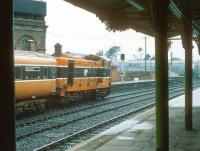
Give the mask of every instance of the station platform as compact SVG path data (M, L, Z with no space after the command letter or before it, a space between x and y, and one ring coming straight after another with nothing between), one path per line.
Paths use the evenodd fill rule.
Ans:
M142 83L147 82L154 81L156 80L138 80L134 81L122 81L124 82L120 81L116 81L111 83L111 85L115 85L124 84L136 83L140 83L144 82Z
M69 151L155 151L156 146L155 133L156 135L155 129L156 131L155 122L155 107L140 113L130 119L123 122L93 137L86 141L79 144L68 150ZM200 89L198 89L193 91L193 131L186 131L184 127L185 123L184 122L184 95L178 97L170 100L169 105L169 145L170 151L200 151L200 93Z

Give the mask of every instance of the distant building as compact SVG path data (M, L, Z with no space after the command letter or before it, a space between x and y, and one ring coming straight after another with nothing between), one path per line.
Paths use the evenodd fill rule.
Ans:
M41 1L29 0L14 0L14 45L14 49L19 50L41 51L45 52L46 29L47 27L44 19L46 15L46 2L39 0Z

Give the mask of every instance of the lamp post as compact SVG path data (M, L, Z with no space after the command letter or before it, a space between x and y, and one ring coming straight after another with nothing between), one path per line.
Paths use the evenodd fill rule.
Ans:
M141 59L141 52L144 50L140 47L139 46L138 51L140 54L140 61Z
M121 76L122 80L122 84L124 81L124 66L125 54L121 54L122 68Z
M144 39L145 37L145 59L144 57L145 61L145 73L147 69L146 68L146 41L147 37L145 35Z
M171 66L170 70L171 68L170 73L172 77L172 66L173 56L173 52L171 50L171 59L170 66Z

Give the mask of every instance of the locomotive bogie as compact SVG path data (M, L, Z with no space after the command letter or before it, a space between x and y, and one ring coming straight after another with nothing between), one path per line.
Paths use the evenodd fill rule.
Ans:
M23 113L23 112L28 110L35 111L41 109L45 109L45 105L47 104L47 99L42 99L34 98L36 99L26 100L25 102L23 101L17 102L16 107L16 114Z

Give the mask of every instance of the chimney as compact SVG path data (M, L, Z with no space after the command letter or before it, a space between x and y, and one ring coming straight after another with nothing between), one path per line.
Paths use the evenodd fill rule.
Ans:
M57 56L57 57L62 55L62 45L58 43L57 43L54 45L55 51L54 55Z

